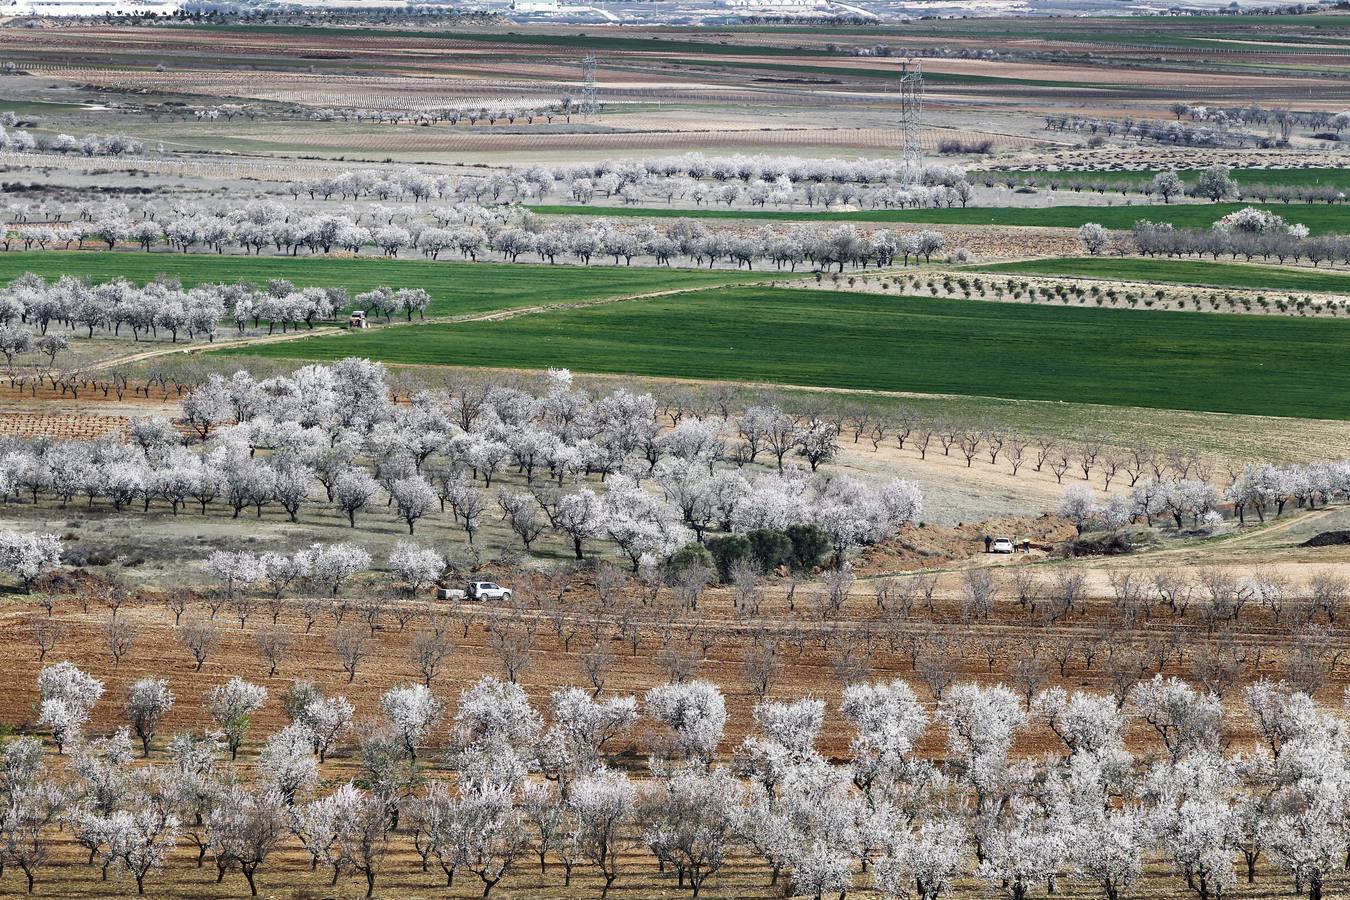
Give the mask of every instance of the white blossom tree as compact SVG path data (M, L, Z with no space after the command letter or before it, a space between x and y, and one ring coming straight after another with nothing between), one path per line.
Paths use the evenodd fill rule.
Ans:
M173 706L174 697L166 679L147 677L136 681L129 687L126 700L126 712L133 728L142 745L143 756L148 757L151 744L158 726L165 716Z
M258 792L236 785L213 808L207 824L209 847L223 871L222 864L237 865L248 884L251 896L258 896L256 880L257 871L280 846L290 831L290 808L280 792L273 790Z
M392 726L409 758L415 761L419 750L441 718L443 706L424 684L413 684L392 688L385 692L380 701L381 709Z
M228 682L211 689L206 695L207 710L224 735L232 759L237 758L237 753L245 738L253 715L266 701L268 694L266 688L235 677Z
M598 868L604 880L601 896L606 897L618 874L619 859L630 841L630 827L636 812L636 790L625 774L609 770L603 770L578 780L572 787L568 803L575 812L579 825L579 843L585 856Z
M51 534L33 534L4 529L0 533L0 570L18 579L23 590L27 593L38 578L58 567L61 560L61 547L59 535Z
M103 682L83 672L67 660L41 669L37 678L37 687L41 705L38 723L50 728L59 753L63 753L66 747L78 741L92 709L104 692Z
M662 684L649 690L644 697L644 707L648 715L666 725L672 732L670 751L675 757L709 762L721 740L727 719L725 700L717 686L707 681Z

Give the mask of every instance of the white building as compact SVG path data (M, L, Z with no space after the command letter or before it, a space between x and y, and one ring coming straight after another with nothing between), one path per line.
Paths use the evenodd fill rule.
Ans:
M830 6L830 0L722 0L723 6L741 9L756 8L779 10L786 10L816 8Z
M170 16L181 8L180 0L0 0L0 16L22 16L29 15L58 17L63 16L142 16L147 15Z

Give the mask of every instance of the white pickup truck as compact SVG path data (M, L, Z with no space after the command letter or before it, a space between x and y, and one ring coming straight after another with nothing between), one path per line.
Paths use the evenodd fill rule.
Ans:
M467 583L466 588L462 590L446 588L440 588L437 593L438 599L460 601L468 600L477 601L500 600L510 600L513 592L508 588L501 587L495 583L486 581L473 581Z

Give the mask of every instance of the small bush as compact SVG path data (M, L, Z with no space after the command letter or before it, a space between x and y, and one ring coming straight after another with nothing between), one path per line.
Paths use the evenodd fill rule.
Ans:
M956 139L945 139L939 142L938 149L940 154L971 154L984 155L990 153L992 149L992 140L986 139L967 141Z
M98 567L111 565L114 560L114 554L110 551L89 547L77 546L65 550L63 554L65 563L77 567L94 566Z
M792 541L784 531L777 529L758 529L748 533L747 538L751 546L753 556L762 573L767 574L782 565L788 565L792 562L794 545Z
M677 571L689 565L700 564L704 565L711 570L715 570L714 560L706 547L697 543L691 543L678 550L669 560L668 566L671 571Z
M792 552L791 565L795 570L808 571L819 565L831 548L829 540L817 526L809 524L790 525L786 530L786 535L792 543Z
M1083 556L1111 556L1132 553L1136 548L1128 535L1118 532L1103 534L1081 535L1065 543L1062 549L1062 555L1067 558Z
M706 547L721 582L728 583L731 579L731 571L736 562L753 557L752 543L749 538L740 534L731 534L712 538L707 541Z

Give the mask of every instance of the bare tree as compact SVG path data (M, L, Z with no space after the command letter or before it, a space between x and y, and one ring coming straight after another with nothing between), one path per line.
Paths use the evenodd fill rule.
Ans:
M1159 674L1166 669L1169 664L1182 658L1184 637L1182 631L1178 629L1171 629L1164 635L1157 635L1146 641L1146 648L1148 655Z
M594 643L583 656L582 663L586 675L593 688L592 696L597 698L602 691L609 671L614 661L614 654L607 638L601 638Z
M508 680L514 684L518 677L531 664L531 653L533 638L529 631L515 628L494 632L491 642Z
M211 619L214 619L221 609L230 601L230 597L223 591L209 591L205 594L204 601L209 611Z
M868 672L867 656L857 640L851 637L841 642L831 661L831 666L835 679L844 686L856 684L866 679ZM935 696L939 698L946 685L938 688L935 681L930 681L929 686L935 690Z
M416 620L421 614L421 609L415 604L394 601L391 605L391 613L398 624L400 632L405 631L408 624Z
M1013 476L1017 475L1025 460L1027 444L1024 438L1013 434L1008 438L1005 455Z
M1258 570L1252 577L1252 581L1256 602L1269 610L1276 623L1280 621L1282 611L1291 594L1291 582L1288 577L1272 570Z
M383 614L388 604L388 598L377 590L359 604L359 610L361 617L365 622L370 632L372 639L382 627Z
M279 668L284 661L292 646L292 640L290 632L286 627L274 624L270 627L259 629L255 635L255 639L260 657L269 667L268 677L275 676Z
M32 616L29 620L29 627L38 650L38 660L40 664L45 660L45 656L64 638L67 632L65 624L57 620L47 617Z
M957 674L952 664L953 655L951 642L944 636L935 636L929 640L926 647L918 656L917 667L920 676L928 686L936 701L941 699L946 690L955 681Z
M759 582L759 573L757 564L749 558L740 558L733 563L730 571L734 605L737 614L753 616L758 615L762 597Z
M287 602L280 593L272 593L266 597L265 602L273 625L278 625L280 616L286 610Z
M1083 643L1079 637L1057 640L1051 647L1049 651L1052 659L1057 663L1059 673L1061 678L1065 677L1068 665L1079 652Z
M1101 437L1093 433L1086 432L1080 437L1081 443L1079 449L1079 465L1085 481L1090 479L1091 470L1095 467L1103 451L1104 441Z
M963 583L962 600L962 616L965 621L988 618L996 602L999 587L994 571L986 566L967 570Z
M1086 589L1086 578L1083 571L1076 570L1061 570L1056 576L1051 593L1050 617L1054 620L1070 617L1083 597Z
M1243 659L1229 635L1227 647L1224 640L1204 643L1193 652L1191 665L1193 677L1198 684L1221 698L1227 697L1241 679Z
M1109 582L1114 594L1114 607L1120 620L1128 624L1134 624L1149 617L1148 589L1145 579L1141 574L1128 570L1119 570L1109 574Z
M1142 679L1147 667L1146 660L1132 648L1125 648L1110 655L1105 666L1106 673L1111 685L1111 692L1118 708L1123 708L1134 685Z
M976 643L981 654L985 657L987 665L987 673L992 674L995 666L999 659L1003 656L1007 649L1006 643L996 635L986 635L979 638Z
M595 586L598 600L602 608L609 608L620 598L625 594L630 582L629 576L618 567L606 562L597 567L595 578Z
M1042 437L1036 441L1036 449L1034 455L1034 471L1041 472L1046 464L1056 451L1057 444L1053 439Z
M307 596L301 599L297 605L297 608L305 622L304 634L310 633L322 610L322 602L319 598Z
M873 581L873 595L875 608L884 612L888 610L892 595L896 592L897 582L896 578L881 578Z
M1173 570L1162 570L1155 573L1152 578L1153 588L1161 601L1166 604L1172 613L1179 617L1184 617L1194 591L1194 585L1184 573Z
M824 575L825 592L817 596L818 601L824 601L818 609L818 617L822 619L835 619L840 615L851 594L857 579L851 566L847 563L837 568L827 571Z
M217 644L220 637L220 629L212 621L196 619L190 621L179 629L180 640L192 655L195 661L195 671L200 672L208 656Z
M1325 613L1328 623L1334 623L1350 592L1350 581L1329 571L1321 571L1314 574L1307 582L1312 606L1315 610Z
M55 594L51 593L42 593L36 595L32 598L36 604L42 608L48 617L53 616L57 602L57 598Z
M109 581L102 586L101 597L103 605L109 610L111 618L116 618L120 609L130 601L131 595L123 585L116 581Z
M1101 623L1088 634L1080 639L1078 643L1078 650L1084 661L1085 670L1090 672L1097 659L1104 654L1109 655L1114 651L1117 635L1114 629L1106 623Z
M1297 640L1285 659L1283 667L1285 680L1296 689L1305 693L1311 697L1324 687L1334 668L1335 657L1330 651L1330 635L1326 628L1315 626L1307 626L1299 634Z
M241 630L245 627L248 617L257 610L257 600L246 591L239 591L229 603L235 616L239 621L239 626Z
M1236 600L1240 587L1237 577L1226 569L1211 566L1202 568L1195 574L1202 591L1201 597L1204 602L1201 607L1202 619L1211 630L1217 622L1230 618L1235 618Z
M1028 568L1019 568L1014 572L1013 581L1013 588L1018 604L1029 614L1035 612L1037 603L1041 598L1044 590L1043 583L1037 574Z
M332 643L343 670L348 676L347 683L352 683L357 673L360 662L369 654L369 634L355 624L337 628L332 637Z
M765 630L757 628L744 652L742 667L743 674L757 703L763 702L780 667L777 645Z
M104 624L103 633L105 647L112 658L115 667L119 665L122 659L129 655L134 647L140 632L139 627L123 619L111 618Z
M667 642L657 654L656 662L666 681L679 683L689 680L698 668L700 659L693 649L673 640Z
M794 569L788 573L788 589L785 598L790 612L795 611L795 600L796 592L801 583L801 575Z
M1062 483L1063 476L1071 466L1071 462L1068 452L1062 449L1056 448L1051 454L1048 461L1049 468L1056 479L1057 483Z
M190 607L191 594L185 590L170 590L165 596L165 607L174 615L174 626L178 628L183 613Z
M1029 709L1033 699L1047 680L1049 675L1045 662L1036 657L1034 647L1033 652L1017 659L1010 668L1009 673L1011 679L1022 695Z
M670 573L669 580L684 608L689 611L696 611L698 600L713 580L714 574L710 567L701 562L692 562L680 566Z
M935 600L938 578L935 574L922 575L914 578L922 607L931 614L935 614Z
M430 628L419 628L413 635L409 645L409 657L414 666L422 677L424 686L430 687L432 682L439 673L450 652L448 629L442 626Z

